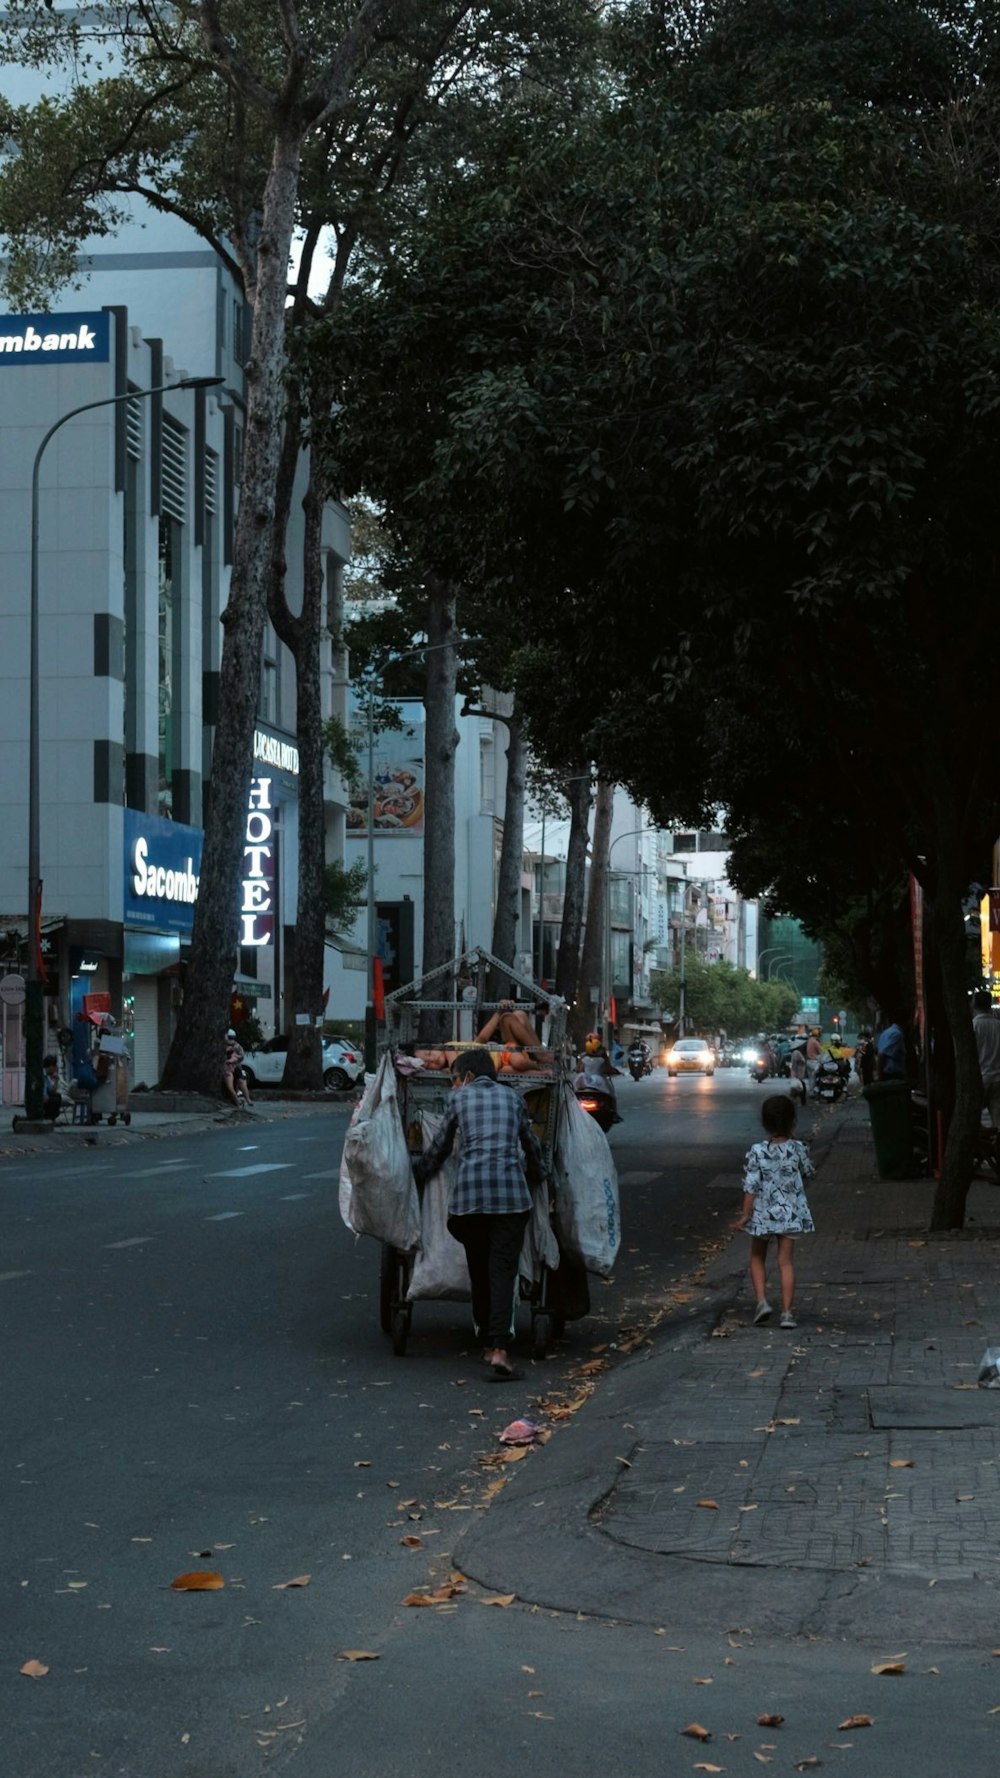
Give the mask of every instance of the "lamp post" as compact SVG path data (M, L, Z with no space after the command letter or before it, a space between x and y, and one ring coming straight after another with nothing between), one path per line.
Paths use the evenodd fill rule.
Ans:
M786 952L786 947L783 945L774 945L766 948L758 953L756 969L759 980L760 978L761 965L765 957ZM765 972L764 979L767 979Z
M42 1062L44 1045L43 988L40 953L41 929L40 814L39 561L39 481L41 461L52 436L70 420L87 411L184 389L216 387L225 382L223 377L199 376L182 379L175 384L121 393L78 405L58 418L43 435L34 457L31 486L29 709L28 858L28 928L29 934L25 1005L25 1108L28 1120L43 1122L44 1095Z
M389 666L445 648L455 647L457 638L453 637L445 642L421 645L398 653L389 654L372 665L369 674L367 705L367 763L368 777L367 840L367 935L366 940L367 962L367 993L365 1015L365 1069L371 1073L376 1065L375 966L377 954L374 844L374 682Z

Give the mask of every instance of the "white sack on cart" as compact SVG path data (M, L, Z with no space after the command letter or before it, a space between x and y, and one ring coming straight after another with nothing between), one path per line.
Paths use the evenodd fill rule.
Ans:
M347 1227L354 1232L350 1214L352 1189L350 1175L347 1167L346 1142L341 1156L339 1182L339 1206L342 1219ZM348 1134L362 1116L369 1117L376 1079L376 1074L365 1073L362 1097L354 1105L349 1119Z
M610 1274L619 1250L621 1230L617 1174L607 1138L593 1118L583 1109L570 1086L563 1084L555 1146L556 1206L563 1246L582 1260L587 1270L604 1277Z
M420 1207L403 1128L391 1056L385 1055L369 1091L367 1087L357 1115L348 1128L343 1155L351 1189L345 1222L355 1233L372 1235L405 1253L416 1247L420 1237Z
M448 1210L455 1171L456 1154L454 1150L440 1169L425 1185L421 1202L420 1247L415 1260L406 1301L423 1299L470 1300L471 1284L464 1248L447 1229ZM423 1111L420 1115L423 1148L425 1153L441 1128L444 1116Z
M519 1276L534 1286L540 1282L543 1268L554 1272L559 1266L559 1246L552 1228L549 1213L549 1185L546 1179L541 1185L532 1188L532 1205L519 1264Z

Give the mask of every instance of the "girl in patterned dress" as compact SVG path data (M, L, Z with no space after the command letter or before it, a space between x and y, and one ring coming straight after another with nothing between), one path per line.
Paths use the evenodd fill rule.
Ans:
M754 1324L768 1322L773 1311L766 1297L766 1261L770 1237L775 1236L782 1308L780 1327L794 1329L794 1248L796 1236L814 1232L814 1225L802 1182L815 1172L805 1144L792 1136L797 1115L793 1101L783 1094L765 1098L760 1113L768 1140L752 1145L745 1158L743 1208L735 1227L751 1234L750 1275L756 1298Z

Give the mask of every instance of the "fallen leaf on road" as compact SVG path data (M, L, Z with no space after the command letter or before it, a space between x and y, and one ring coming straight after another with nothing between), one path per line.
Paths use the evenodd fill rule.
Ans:
M1000 1705L993 1707L986 1713L991 1715L996 1714L1000 1714ZM26 1669L22 1669L23 1672Z
M905 1674L906 1670L905 1663L901 1660L879 1662L872 1666L871 1671L875 1676L896 1676Z
M889 1461L889 1467L896 1468L909 1468L914 1466L913 1459L894 1458Z
M765 1374L765 1367L757 1367L746 1374L752 1378L756 1378Z
M724 1772L726 1768L707 1762L696 1762L692 1770L705 1772L713 1774L719 1774Z
M222 1589L225 1584L223 1576L216 1571L192 1571L178 1576L171 1583L171 1590L193 1591Z
M857 1714L851 1716L844 1721L838 1724L838 1731L847 1731L865 1727L873 1726L874 1718L867 1714Z
M464 1591L464 1587L448 1582L430 1591L412 1592L404 1597L403 1604L410 1607L427 1607L444 1603L451 1599L457 1594Z
M789 1426L801 1424L799 1417L776 1417L772 1423L775 1426Z
M694 1677L692 1683L703 1686L710 1685L715 1681L710 1677Z
M760 1763L771 1763L770 1756L755 1750L753 1752L753 1757Z
M795 1763L795 1769L801 1771L813 1769L820 1767L822 1763L818 1757L814 1756L808 1756L802 1760Z
M570 1374L574 1376L583 1376L597 1374L602 1372L609 1368L607 1360L598 1358L586 1361L574 1369Z
M338 1659L354 1663L380 1660L380 1655L376 1652L364 1650L345 1650L339 1652Z
M711 1732L696 1722L692 1722L679 1732L684 1736L705 1742L711 1739Z
M156 1645L150 1645L150 1652L160 1653L167 1652L172 1652L168 1646Z
M511 1593L509 1594L497 1595L481 1599L480 1603L484 1605L502 1607L509 1607L515 1600L517 1594Z
M36 1659L30 1659L23 1664L20 1669L21 1674L30 1677L42 1677L47 1675L50 1670L48 1666Z
M359 1468L367 1468L372 1466L370 1460L355 1460L354 1467Z
M302 1588L310 1584L311 1578L311 1574L303 1574L283 1583L274 1583L271 1590L285 1590L295 1588Z
M419 1536L413 1535L405 1535L399 1541L402 1546L412 1550L419 1550L424 1547L423 1541Z
M781 1726L785 1720L783 1715L776 1713L766 1713L758 1716L757 1721L758 1726L773 1727Z
M700 1508L715 1510L720 1510L718 1504L715 1500L708 1498L703 1498L698 1500L696 1504Z
M1000 1648L994 1648L991 1652L994 1657L1000 1657Z

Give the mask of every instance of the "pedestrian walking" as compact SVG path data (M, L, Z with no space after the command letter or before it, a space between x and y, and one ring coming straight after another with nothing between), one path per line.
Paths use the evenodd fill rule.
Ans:
M865 1028L859 1034L855 1050L854 1065L856 1073L863 1089L873 1083L875 1067L875 1050L871 1032Z
M977 991L973 998L974 1015L973 1024L985 1102L994 1129L1000 1129L1000 1020L993 1013L991 996L986 991Z
M804 1188L804 1180L815 1173L805 1143L793 1137L796 1115L794 1103L787 1095L771 1095L762 1103L761 1117L767 1140L754 1144L746 1155L743 1180L744 1192L742 1212L734 1227L751 1235L750 1273L756 1301L754 1324L767 1323L773 1312L766 1295L766 1266L770 1239L775 1237L781 1298L780 1328L793 1329L797 1324L793 1313L795 1288L794 1249L796 1237L815 1231Z
M807 1064L803 1048L798 1045L790 1051L788 1059L789 1074L793 1084L793 1090L797 1088L801 1096L802 1105L806 1104L807 1092Z
M492 1381L518 1380L525 1374L509 1363L508 1346L513 1326L514 1300L521 1251L532 1202L529 1186L543 1183L542 1154L518 1090L498 1082L493 1060L487 1050L469 1050L458 1055L451 1067L453 1097L434 1141L412 1165L418 1186L438 1172L459 1136L460 1150L449 1206L448 1230L465 1249L472 1289L473 1317L478 1336L485 1339L484 1359Z

